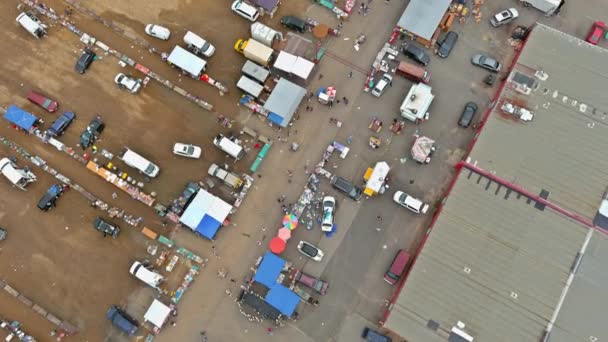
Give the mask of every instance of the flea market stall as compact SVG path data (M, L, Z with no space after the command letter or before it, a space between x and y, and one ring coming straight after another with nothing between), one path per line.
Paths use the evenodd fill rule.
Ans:
M423 164L427 164L430 162L432 154L435 152L436 148L434 140L428 137L424 136L420 136L416 135L415 138L414 143L411 150L411 154L414 160L415 160L419 163Z
M273 69L284 72L288 76L294 75L305 81L307 80L315 66L313 62L309 61L304 58L288 53L284 51L280 51L273 65Z
M38 128L37 127L41 120L32 114L14 105L10 105L7 109L5 113L4 118L8 121L13 125L15 129L20 129L29 133L31 133Z
M146 312L144 316L144 321L152 325L152 331L156 334L158 334L166 323L173 309L171 306L166 305L157 299L154 299L152 303Z
M214 238L219 228L223 225L233 208L230 204L202 189L201 188L186 209L180 219L180 222L195 232L210 240Z
M434 42L434 37L438 27L443 17L451 4L451 0L437 0L433 1L423 0L411 0L397 23L397 27L400 32L407 34L429 48Z
M287 127L297 109L307 92L305 88L299 86L285 79L280 79L274 88L271 94L263 107L268 113L268 119L273 123L283 127Z
M382 194L388 187L386 184L387 178L390 171L390 167L387 162L381 161L383 162L377 162L373 168L368 168L364 176L364 180L366 181L366 185L364 191L367 196L373 196L378 194Z

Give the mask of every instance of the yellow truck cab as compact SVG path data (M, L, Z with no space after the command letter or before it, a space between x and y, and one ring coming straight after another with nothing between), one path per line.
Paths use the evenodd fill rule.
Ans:
M247 45L248 41L249 40L243 39L238 39L235 44L234 47L235 51L240 52L238 53L243 53L244 50Z

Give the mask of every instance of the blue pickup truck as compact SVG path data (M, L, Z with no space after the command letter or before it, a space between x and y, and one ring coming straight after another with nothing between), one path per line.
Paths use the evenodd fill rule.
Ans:
M110 320L113 325L130 336L133 336L137 332L139 323L125 312L116 306L111 306L106 314L107 319Z

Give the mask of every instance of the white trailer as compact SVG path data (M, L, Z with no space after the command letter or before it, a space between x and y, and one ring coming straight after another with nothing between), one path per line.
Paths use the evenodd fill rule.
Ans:
M411 121L416 122L424 119L428 119L427 113L434 96L431 92L432 88L425 84L420 83L412 85L400 108L401 115L405 118Z
M9 181L20 189L25 191L27 184L34 182L37 180L36 176L30 171L26 168L22 169L19 169L16 164L9 159L5 157L0 160L0 171Z
M167 59L170 64L175 66L187 73L194 78L199 78L206 71L207 62L179 46L175 46L175 47Z
M283 34L259 22L256 22L251 25L251 35L253 39L260 42L269 47L272 47L272 43L276 40L283 40Z
M548 16L551 15L558 14L561 8L565 4L565 0L520 0L521 4L526 7L533 7L543 12Z

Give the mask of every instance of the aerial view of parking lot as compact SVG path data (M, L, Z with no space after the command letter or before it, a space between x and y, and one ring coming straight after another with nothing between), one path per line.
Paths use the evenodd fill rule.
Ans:
M0 136L0 338L6 341L333 341L412 342L443 341L600 341L608 339L608 327L602 322L606 308L608 240L608 99L608 2L553 0L230 0L223 1L153 0L9 0L1 2Z

